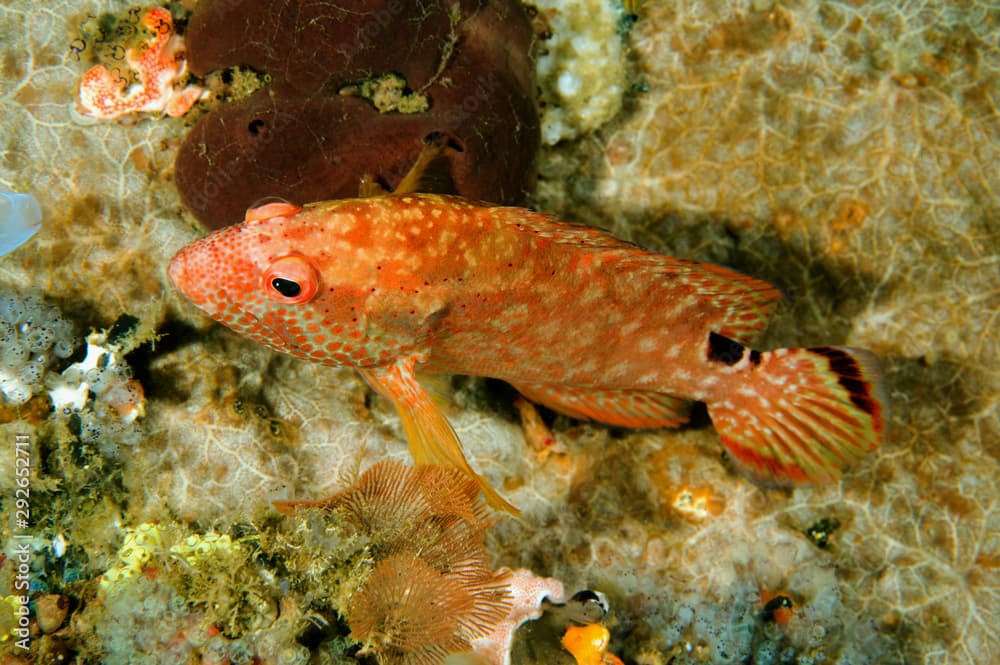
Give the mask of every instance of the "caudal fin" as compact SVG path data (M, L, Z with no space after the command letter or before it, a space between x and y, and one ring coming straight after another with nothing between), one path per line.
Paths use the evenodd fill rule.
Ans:
M724 399L708 405L709 413L726 449L740 468L759 483L784 486L837 480L845 469L879 446L884 432L887 401L876 356L865 350L842 347L818 347L777 350L750 354L747 371L739 374L747 379Z

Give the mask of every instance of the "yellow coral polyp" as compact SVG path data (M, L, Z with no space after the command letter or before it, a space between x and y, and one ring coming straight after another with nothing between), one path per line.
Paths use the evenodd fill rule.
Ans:
M183 558L186 563L193 565L210 558L239 548L238 544L234 543L228 535L220 535L211 531L203 535L190 535L181 543L171 547L170 552Z
M123 544L118 553L119 560L128 567L142 567L150 558L155 550L162 548L162 535L158 526L148 523L143 523L133 530L127 530Z
M674 510L690 521L699 522L711 517L716 517L722 514L725 507L725 500L721 497L716 495L712 488L708 486L685 487L680 488L674 495L671 505Z
M156 551L162 549L162 536L159 526L149 523L139 524L135 529L128 529L125 534L122 545L117 554L117 558L120 563L106 571L101 577L99 587L102 592L106 592L112 585L121 580L133 577L139 574L144 566L152 557Z
M143 523L132 529L127 530L117 556L120 563L106 571L101 577L99 588L105 592L118 581L137 576L157 551L164 552L164 540L162 530L157 524ZM180 543L169 547L167 552L182 559L187 564L193 566L224 553L238 549L238 544L233 542L228 535L220 535L211 531L202 535L195 534L187 537Z

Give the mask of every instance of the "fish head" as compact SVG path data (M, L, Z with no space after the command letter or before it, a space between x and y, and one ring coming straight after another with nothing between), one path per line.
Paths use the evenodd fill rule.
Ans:
M307 330L317 328L316 299L322 283L321 272L315 247L309 216L300 215L301 208L287 203L274 203L248 210L245 222L218 230L182 248L173 258L168 270L171 281L188 299L212 318L240 334L279 351L303 358L310 357L311 346Z

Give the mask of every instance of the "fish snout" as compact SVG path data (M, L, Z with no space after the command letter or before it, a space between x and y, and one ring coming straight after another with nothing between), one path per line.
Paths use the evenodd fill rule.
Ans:
M198 262L191 254L191 246L189 245L178 251L171 261L168 267L168 275L175 288L185 295L191 302L203 308L207 301L206 295L203 287L204 279L199 279L197 266Z

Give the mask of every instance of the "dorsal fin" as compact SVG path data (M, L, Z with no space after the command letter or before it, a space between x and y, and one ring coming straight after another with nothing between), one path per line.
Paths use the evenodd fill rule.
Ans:
M580 249L600 252L604 262L614 262L621 271L644 273L668 280L679 289L685 289L711 299L713 307L718 313L717 332L745 344L752 344L766 325L781 295L780 290L766 282L718 265L674 258L649 251L631 243L621 240L598 228L585 225L560 222L550 215L514 208L493 208L488 211L495 220L523 231Z
M752 345L766 326L782 296L780 290L769 283L717 265L705 263L681 262L690 264L685 274L687 282L702 296L710 296L715 309L720 312L720 318L716 325L717 333L746 345Z

